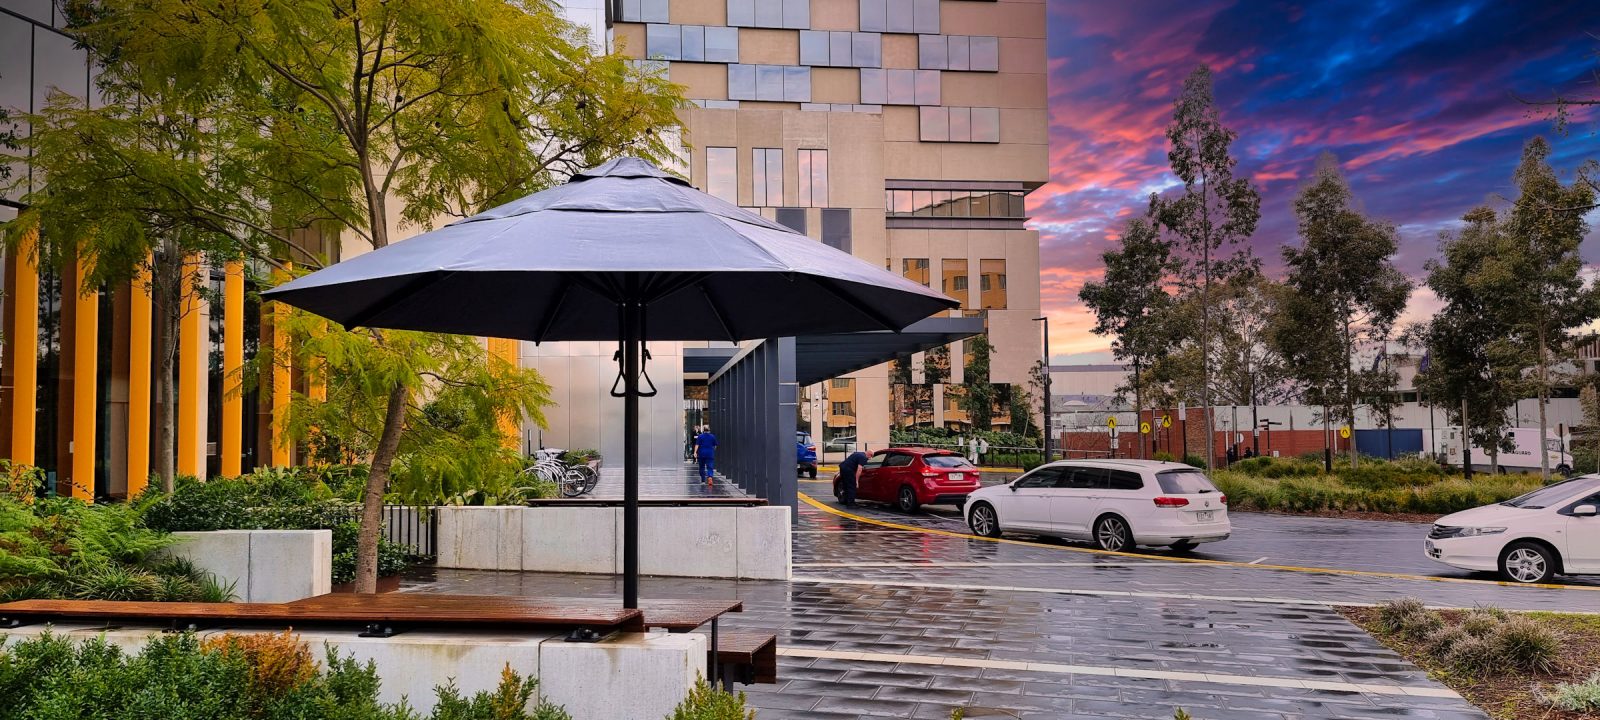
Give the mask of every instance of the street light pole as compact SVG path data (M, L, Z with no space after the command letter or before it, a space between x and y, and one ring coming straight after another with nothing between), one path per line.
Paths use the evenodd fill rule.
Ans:
M1043 321L1043 400L1042 404L1043 418L1043 439L1044 461L1049 463L1052 459L1052 447L1051 378L1049 358L1049 344L1048 317L1034 317L1034 321Z

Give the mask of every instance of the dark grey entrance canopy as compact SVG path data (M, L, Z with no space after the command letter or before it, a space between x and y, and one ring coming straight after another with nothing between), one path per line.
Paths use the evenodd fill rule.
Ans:
M573 177L572 181L299 278L264 294L352 327L364 326L544 341L617 339L620 372L612 393L624 400L624 606L638 607L638 403L641 374L646 340L737 340L865 330L899 331L914 322L959 304L954 300L691 187L688 183L636 158L620 158Z
M800 387L810 385L886 362L899 357L928 350L981 334L985 331L984 319L975 317L932 317L917 322L896 333L881 331L850 333L833 333L797 336L794 343L795 380ZM683 348L683 368L685 372L716 374L740 353L737 347Z

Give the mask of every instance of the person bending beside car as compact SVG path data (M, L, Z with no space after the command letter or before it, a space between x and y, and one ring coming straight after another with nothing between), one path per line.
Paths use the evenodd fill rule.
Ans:
M856 502L857 479L862 466L868 461L868 457L864 452L855 451L840 463L838 477L840 488L840 500L843 505L854 506Z

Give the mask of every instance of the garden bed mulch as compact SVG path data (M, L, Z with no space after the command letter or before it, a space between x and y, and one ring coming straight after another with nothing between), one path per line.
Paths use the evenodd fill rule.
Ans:
M1423 653L1416 642L1379 630L1376 621L1377 609L1344 607L1339 611L1353 623L1365 630L1385 645L1428 672L1430 676L1459 693L1470 702L1499 720L1594 720L1600 713L1585 713L1557 710L1540 701L1537 691L1564 682L1581 682L1600 669L1600 616L1551 613L1524 613L1562 636L1562 656L1556 670L1547 676L1506 671L1483 676L1474 676L1457 673ZM1449 623L1459 622L1465 611L1440 611Z
M1322 511L1292 512L1280 510L1249 510L1239 509L1234 512L1246 512L1297 517L1308 517L1381 521L1432 524L1444 515L1421 513L1389 513L1358 511Z

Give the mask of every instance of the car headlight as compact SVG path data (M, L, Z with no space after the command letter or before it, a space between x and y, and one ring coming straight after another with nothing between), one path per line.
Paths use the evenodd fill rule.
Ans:
M1504 527L1465 527L1460 529L1458 537L1467 537L1493 535L1502 533L1507 529Z

